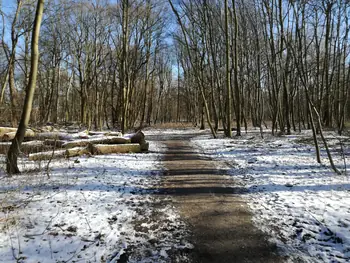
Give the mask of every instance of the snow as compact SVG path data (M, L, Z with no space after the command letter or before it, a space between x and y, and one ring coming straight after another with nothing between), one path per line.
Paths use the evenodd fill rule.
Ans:
M182 221L170 198L163 195L157 195L156 187L160 181L163 168L160 161L166 148L161 142L171 134L172 138L181 139L182 134L188 136L199 152L218 160L218 169L225 169L231 177L232 188L242 187L242 194L251 209L255 225L267 234L289 258L289 262L350 262L350 179L346 174L336 175L329 167L326 153L322 151L322 164L317 164L310 130L288 136L272 137L267 130L262 139L258 131L252 129L241 137L212 139L208 132L191 129L151 129L144 131L146 138L154 136L160 141L151 141L149 154L116 154L56 160L52 160L48 168L46 161L34 162L20 158L22 175L5 178L4 167L0 167L0 262L117 262L127 258L129 262L189 262L185 252L194 248L188 241L190 233L188 226ZM345 173L344 159L346 165L350 160L350 142L348 137L326 132L336 166ZM71 138L84 138L83 134L72 134ZM0 164L4 164L4 156L0 156ZM99 138L101 134L96 134L89 139Z
M242 136L229 139L210 139L210 135L203 135L192 139L199 149L212 157L222 161L229 167L232 178L232 184L238 185L247 191L244 197L253 212L253 219L257 227L266 232L285 254L290 256L290 261L294 262L301 259L307 262L349 262L350 258L350 178L344 174L339 176L330 170L326 154L322 151L322 165L316 162L314 147L305 141L312 142L310 131L288 136L274 137L264 134L263 140L258 132L253 130ZM346 137L338 137L334 134L328 133L327 139L331 147L336 164L344 173L345 169L339 144L339 140L346 141ZM347 164L350 160L349 152L343 152ZM343 146L344 150L349 148Z
M170 257L176 262L187 262L186 254L180 252L192 247L186 240L189 233L186 225L180 218L176 210L166 196L157 196L156 186L159 182L162 169L160 162L162 145L153 141L147 154L121 154L53 160L47 170L47 162L33 162L21 160L21 170L28 171L21 175L8 178L0 171L0 234L0 262L116 262L123 257L128 257L128 262L168 262Z

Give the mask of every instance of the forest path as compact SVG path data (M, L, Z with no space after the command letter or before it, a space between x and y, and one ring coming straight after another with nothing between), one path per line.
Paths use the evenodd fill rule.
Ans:
M276 247L268 242L265 235L252 224L250 211L241 196L246 191L239 187L232 187L233 182L232 177L227 176L224 170L217 169L217 163L208 156L198 153L190 140L196 134L175 134L171 135L167 134L159 138L166 147L163 164L166 169L160 188L160 193L172 196L174 204L180 212L181 217L188 223L193 234L191 242L195 245L193 262L218 262L222 263L229 262L284 262L283 258L276 255Z

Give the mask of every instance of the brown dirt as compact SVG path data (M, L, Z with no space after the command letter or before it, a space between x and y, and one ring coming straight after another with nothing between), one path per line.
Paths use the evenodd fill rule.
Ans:
M267 241L267 237L252 224L252 215L241 195L245 193L245 189L238 187L231 187L234 183L233 179L225 174L225 170L216 169L218 162L195 152L189 140L190 135L180 137L176 135L169 139L162 139L167 148L163 162L167 170L164 175L164 179L161 186L161 193L173 196L174 203L180 212L182 218L188 223L193 234L192 241L195 246L192 257L194 262L218 262L222 263L229 262L281 262L285 261L283 257L277 255L277 247Z

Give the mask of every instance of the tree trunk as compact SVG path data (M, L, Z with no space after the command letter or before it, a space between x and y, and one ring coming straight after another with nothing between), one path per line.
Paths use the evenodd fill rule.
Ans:
M0 93L0 106L3 103L5 91L7 85L9 74L9 72L7 68L5 75L6 73L4 81L2 85L2 87Z
M227 101L226 114L227 124L225 132L226 137L232 137L231 121L232 117L231 111L232 101L231 94L230 73L230 50L229 37L228 16L229 11L228 10L228 0L225 0L225 38L226 52L225 56L226 60L226 72L225 70L226 77L226 81Z
M15 49L13 49L11 56L9 67L9 79L8 77L10 94L11 106L11 122L13 127L16 127L18 124L17 110L18 108L18 96L17 91L15 85L15 79L14 75L15 69Z
M20 172L17 164L17 160L21 145L23 141L24 137L30 118L32 108L32 104L36 85L37 72L38 68L39 52L38 47L40 31L41 22L43 13L44 4L44 0L38 0L37 5L33 31L32 35L31 50L31 66L28 86L26 90L26 94L21 118L17 132L8 152L6 163L6 169L8 174L14 174Z
M241 98L239 85L238 80L238 52L237 48L238 34L238 25L237 14L236 10L235 1L233 1L234 22L234 83L235 93L236 123L237 125L236 136L241 136ZM231 121L227 119L228 123ZM229 108L232 105L228 105Z
M204 105L208 125L214 138L216 138L217 137L216 132L211 122L210 114L208 105L203 85L203 80L200 78L198 70L194 65L194 61L191 55L191 52L188 41L186 31L182 22L179 14L175 8L171 0L168 0L169 4L170 4L173 11L181 28L181 30L185 39L185 46L188 53L189 59L190 62L195 72L194 73L196 80L197 81L200 88L200 92Z
M129 34L128 30L129 2L128 0L123 0L122 3L122 32L123 30L122 41L123 41L122 45L121 78L122 100L122 111L121 130L123 134L124 134L127 128L128 109L128 105L129 97L128 99L129 89L129 77L127 73L128 61L127 62L128 50L128 42Z

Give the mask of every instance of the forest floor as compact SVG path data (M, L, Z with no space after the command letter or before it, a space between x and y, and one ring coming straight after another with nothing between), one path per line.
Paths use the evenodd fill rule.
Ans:
M130 154L116 154L56 160L52 160L48 170L45 162L31 162L21 158L21 170L25 172L18 176L6 177L4 171L0 168L0 262L258 262L347 262L350 258L350 190L349 177L345 175L337 176L329 168L322 150L323 166L316 163L309 131L289 136L273 137L266 132L263 139L255 129L238 138L212 140L208 131L189 129L151 129L144 132L150 143L150 153ZM344 162L350 162L349 138L328 133L327 137L337 165L344 170ZM0 165L4 164L4 156L0 157Z

